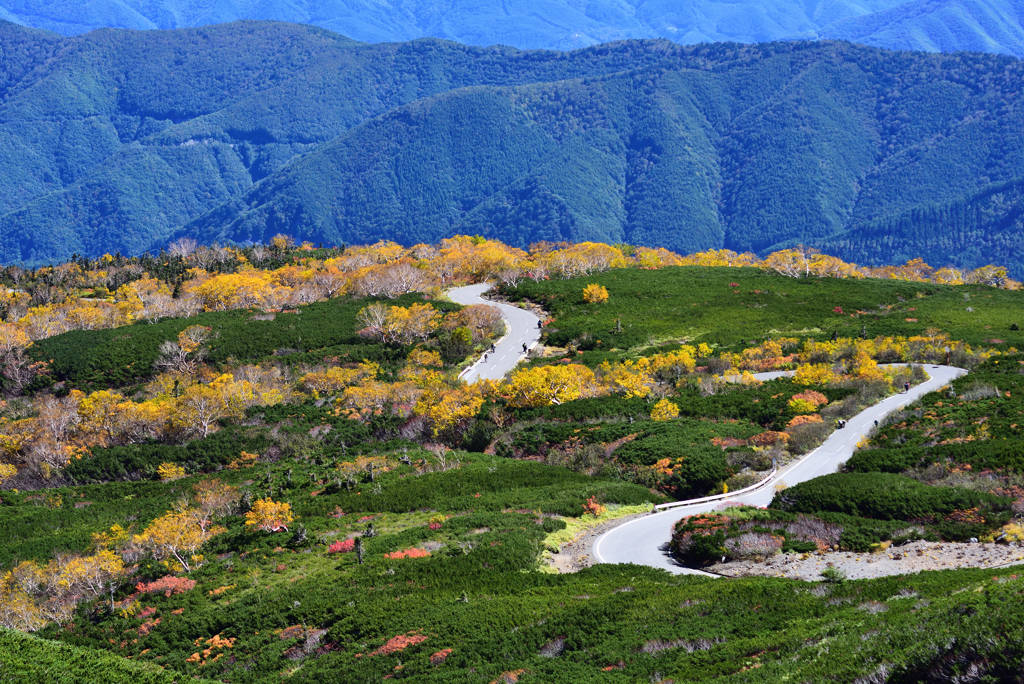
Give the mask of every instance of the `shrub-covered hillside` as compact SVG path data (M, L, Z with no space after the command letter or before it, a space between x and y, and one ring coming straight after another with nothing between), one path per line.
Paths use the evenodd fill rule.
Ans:
M7 267L0 314L0 630L0 661L0 680L16 682L222 681L613 682L821 680L942 681L973 671L1001 681L1024 665L1020 580L1012 569L971 569L848 581L836 570L814 583L778 577L729 580L675 575L648 567L595 565L580 546L589 531L649 513L657 503L743 489L815 450L839 423L907 386L926 381L929 367L950 360L977 371L884 423L841 473L783 486L768 509L736 508L681 520L672 538L648 540L694 568L725 557L750 562L896 549L908 543L1018 544L1024 493L1015 456L1019 332L1009 322L1022 291L995 266L972 272L934 271L920 261L875 272L792 249L762 259L720 251L682 257L663 250L594 244L537 244L528 253L477 236L406 248L393 243L325 250L278 236L270 245L211 249L186 241L155 257L84 259L39 270ZM445 300L445 288L492 279L525 306L546 306L546 342L503 380L464 384L458 373L505 333L499 310L487 304L460 306ZM926 464L933 450L965 449L988 460L977 478L960 476L981 459ZM737 335L734 319L748 313L752 328Z
M841 337L916 336L932 328L975 345L1024 348L1020 293L978 285L950 285L877 279L843 280L827 277L794 278L766 269L684 266L651 271L614 269L585 279L608 289L607 302L586 303L580 280L525 281L502 289L510 299L535 301L550 312L555 321L547 327L546 340L556 346L570 345L596 358L611 349L625 350L680 341L701 342L738 350L772 336L826 339L834 335Z

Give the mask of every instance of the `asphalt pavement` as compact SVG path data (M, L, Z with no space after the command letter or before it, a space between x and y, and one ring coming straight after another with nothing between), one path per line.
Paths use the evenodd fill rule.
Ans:
M853 454L858 441L870 431L876 421L912 402L927 393L937 390L968 371L954 367L925 365L930 379L904 393L891 396L849 419L845 428L836 430L822 445L799 460L781 469L770 484L762 489L728 498L728 502L764 507L772 501L775 486L782 482L790 486L833 472ZM680 507L632 520L607 532L595 542L593 552L596 561L604 563L634 563L664 569L675 574L709 574L680 565L668 553L668 545L674 524L681 518L713 510L723 505L724 501L715 501ZM779 377L779 373L754 375L763 380Z
M541 330L539 326L541 319L528 311L506 304L484 299L481 295L492 287L487 283L451 289L447 294L453 302L464 305L485 304L499 308L506 323L507 334L495 344L495 353L488 353L485 361L482 356L460 377L468 383L473 383L480 379L498 380L502 378L527 356L523 346L528 350L539 342Z

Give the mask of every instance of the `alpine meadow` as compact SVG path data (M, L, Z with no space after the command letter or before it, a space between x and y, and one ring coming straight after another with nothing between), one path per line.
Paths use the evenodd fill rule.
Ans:
M661 248L538 242L523 250L481 237L458 236L407 248L392 242L327 249L278 235L269 244L208 248L186 238L151 256L80 258L53 267L0 269L0 361L5 399L0 406L0 677L11 682L330 681L488 682L809 681L943 681L971 672L1004 682L1024 664L1023 580L1006 564L1024 559L1020 433L1022 384L1021 286L1000 267L934 269L918 258L898 267L863 268L804 248L765 256L721 250L682 256ZM502 380L461 381L468 367L500 363L506 332L498 302L515 302L542 322L541 339ZM897 399L905 404L861 437L840 471L803 481L797 476L864 414ZM600 563L597 535L667 519L664 535L633 536L672 565ZM496 282L492 300L459 306L445 296L455 287ZM700 515L655 507L718 494ZM942 386L950 364L968 374ZM745 503L763 491L768 507Z

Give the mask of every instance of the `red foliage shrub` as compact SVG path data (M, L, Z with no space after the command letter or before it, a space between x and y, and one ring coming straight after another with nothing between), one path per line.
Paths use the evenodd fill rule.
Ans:
M195 587L197 581L186 578L169 575L147 584L143 582L137 583L136 590L140 593L162 593L168 597L174 594L179 594L187 592Z
M595 496L591 496L583 506L584 512L595 516L596 517L601 515L607 511L606 507L598 503Z
M454 650L450 648L441 650L435 653L430 656L430 663L435 666L443 664L447 658Z
M828 404L829 402L828 398L822 393L812 390L806 390L794 395L790 400L804 400L818 407Z
M355 543L354 539L338 540L327 548L327 552L331 554L336 553L347 553L354 550Z

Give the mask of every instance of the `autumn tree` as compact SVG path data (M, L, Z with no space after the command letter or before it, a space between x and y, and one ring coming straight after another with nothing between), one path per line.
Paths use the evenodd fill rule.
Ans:
M215 387L199 383L186 388L176 403L172 420L175 426L183 432L194 434L201 438L206 438L212 432L217 421L226 415L227 407L222 393Z
M809 276L812 256L817 253L816 250L806 248L802 245L798 245L797 248L778 251L770 254L762 262L764 266L786 276L799 278Z
M0 371L4 379L4 387L5 393L11 396L19 396L35 377L38 366L27 357L26 350L32 345L32 341L22 327L12 324L0 324Z
M684 345L679 349L674 351L656 355L650 358L650 370L661 380L676 383L684 376L695 371L697 349L688 345Z
M363 327L357 332L361 336L379 340L386 343L399 344L409 344L420 341L425 341L440 324L441 314L428 304L414 304L409 307L389 307L378 302L361 309L357 316L357 323Z
M323 370L312 371L302 376L300 380L301 385L308 391L314 391L320 394L339 392L350 386L361 384L368 379L376 379L380 370L377 364L368 361L368 363L354 364L349 367L334 367Z
M418 415L425 416L430 422L432 432L435 437L476 416L484 402L485 383L477 383L473 385L464 385L454 389L440 388L424 393L413 411Z
M588 284L583 291L583 298L586 303L602 303L608 300L609 295L607 290L605 287L598 284Z
M289 524L295 520L291 510L290 504L282 502L275 502L269 498L258 500L252 505L252 509L245 514L245 523L246 527L268 532L287 531Z
M651 419L659 422L668 421L678 417L680 412L679 407L673 402L667 399L663 399L655 404L651 414Z
M155 365L158 370L168 370L183 374L192 374L205 357L207 352L207 343L215 339L216 335L210 327L195 325L186 328L178 334L176 342L166 341L159 346L159 355Z
M133 543L144 552L173 571L182 570L189 572L203 564L204 559L198 552L204 543L217 534L224 532L224 528L210 525L202 526L203 514L199 510L179 504L175 509L156 519L140 534L133 537Z
M622 395L626 398L642 398L647 396L651 393L654 383L654 379L651 374L651 364L649 359L643 357L636 361L629 360L613 365L606 361L600 367L600 379L604 389L612 394Z
M558 404L585 397L594 396L598 393L598 385L593 371L583 365L570 364L566 365L551 365L515 371L504 388L509 397L508 406L516 408L528 408L545 406L553 403Z
M477 304L468 306L445 317L442 323L444 329L450 331L464 327L471 331L473 342L479 342L487 338L504 333L505 326L500 309L496 306L484 304Z

